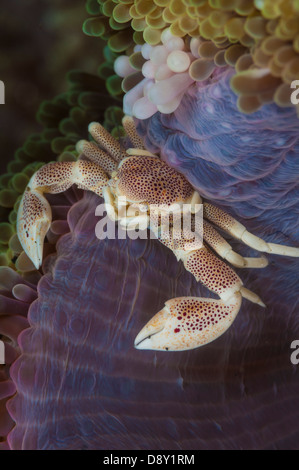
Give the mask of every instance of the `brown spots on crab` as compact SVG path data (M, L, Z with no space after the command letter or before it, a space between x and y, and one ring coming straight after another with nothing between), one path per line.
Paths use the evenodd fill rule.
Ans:
M19 207L17 222L17 231L20 242L26 253L32 261L37 269L38 269L42 261L43 245L44 239L51 223L51 210L48 201L38 191L32 190L30 191L25 191Z
M139 149L145 149L142 138L137 133L135 125L134 120L131 116L126 116L122 119L122 123L126 133L132 143L134 148Z
M207 243L213 248L214 248L224 243L225 241L223 238L209 223L204 220L203 219L204 238Z
M181 336L181 341L186 349L194 347L194 344L201 346L214 340L226 331L231 324L239 310L239 303L237 299L229 305L225 305L222 301L217 300L213 300L193 298L184 298L182 299L174 299L179 301L170 306L170 312L176 316L176 325L172 332L175 337Z
M208 203L204 203L204 217L215 223L220 227L224 229L228 229L232 227L234 224L235 220L230 215L218 208L213 205Z
M112 172L116 170L117 166L116 161L106 152L98 147L96 143L84 140L80 140L76 146L77 151L91 161L96 164L100 166L103 170L107 172L111 175Z
M240 223L231 216L224 211L213 205L208 203L203 203L203 213L204 217L211 221L218 227L238 238L240 238L247 229Z
M138 349L146 349L170 351L181 351L196 348L215 340L229 328L239 311L241 304L241 293L235 293L228 301L190 297L175 298L166 302L164 308L153 317L138 334L135 340L135 347Z
M126 159L120 166L117 173L118 181L118 191L132 201L145 201L150 204L161 204L170 205L176 203L180 203L185 201L192 196L194 190L185 177L162 161L154 157L141 158L132 156Z
M158 238L160 242L173 251L177 259L182 259L182 260L186 257L188 252L191 252L202 247L202 238L199 236L200 234L194 232L194 230L184 230L180 227L176 228L171 226L172 222L172 217L169 217L170 223L170 230L168 226L164 228L164 232L158 234L157 238ZM161 224L161 220L158 215L156 217L157 223ZM155 218L151 216L151 221Z
M42 188L44 192L58 193L66 190L73 184L72 180L73 176L74 162L53 162L55 163L50 163L42 167L37 171L33 177L30 182L30 187L34 189L37 188Z
M96 142L105 150L118 162L123 158L127 156L125 150L117 140L100 124L96 122L93 122L89 124L88 130Z
M225 305L217 301L208 301L208 299L202 300L195 298L185 298L173 306L170 306L170 313L176 316L177 323L173 331L176 335L177 333L200 332L217 326L221 321L225 321L229 318L233 311L233 305Z
M104 185L108 183L108 178L106 174L99 166L94 163L89 161L80 160L77 162L76 169L75 180L74 180L79 188L92 191L101 196L102 194L102 189Z
M210 290L216 293L221 297L227 297L230 292L234 292L240 289L242 282L233 269L213 254L207 247L203 246L202 248L189 255L184 263L185 268L193 274L197 281L201 282Z
M20 219L19 224L20 231L19 235L23 234L26 238L30 238L30 229L35 223L38 219L44 216L44 205L42 202L41 196L37 195L37 194L26 191L24 194L22 202L23 208L22 218Z
M66 190L74 184L83 189L92 191L101 196L102 186L107 183L108 179L106 174L97 164L90 161L79 160L75 162L57 162L48 164L39 169L37 173L34 175L29 184L29 190L33 189L37 189L42 193L49 193L53 194L62 192Z
M90 161L79 160L75 162L57 162L46 165L39 170L31 179L21 201L18 211L17 220L17 231L22 247L37 269L39 268L42 262L43 246L44 239L50 226L51 220L51 208L42 193L55 193L64 191L74 184L83 189L92 191L99 195L102 195L102 189L108 180L106 173L96 164Z

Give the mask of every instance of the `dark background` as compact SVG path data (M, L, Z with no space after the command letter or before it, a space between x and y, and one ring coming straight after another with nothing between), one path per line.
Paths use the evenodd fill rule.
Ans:
M36 121L35 117L40 103L46 99L50 99L67 89L66 74L70 69L80 69L95 74L102 57L100 40L88 37L82 32L82 24L88 15L85 9L86 0L0 0L0 79L5 83L5 105L0 105L0 173L5 172L7 163L13 158L14 153L24 142L31 133L40 131L41 127Z

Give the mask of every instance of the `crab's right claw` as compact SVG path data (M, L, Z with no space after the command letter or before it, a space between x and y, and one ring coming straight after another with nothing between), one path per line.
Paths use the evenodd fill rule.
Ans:
M135 347L138 349L145 349L171 351L180 351L192 349L199 347L213 341L225 332L231 325L239 311L242 297L240 293L237 292L227 301L204 298L190 297L175 298L166 302L164 308L153 317L138 334L135 340Z
M51 209L49 203L39 191L33 190L28 188L25 192L23 196L18 210L17 221L17 233L21 244L25 252L37 269L42 265L43 247L45 237L49 229L51 222Z

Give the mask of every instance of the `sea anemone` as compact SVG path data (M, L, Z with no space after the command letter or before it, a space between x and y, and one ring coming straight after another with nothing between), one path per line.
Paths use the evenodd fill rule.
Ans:
M123 77L122 88L126 93L123 100L123 108L125 113L140 119L147 119L158 111L165 114L169 114L176 110L188 88L197 81L204 87L210 82L214 81L218 75L223 73L223 69L215 65L214 61L206 57L199 57L200 45L200 40L196 38L184 40L173 35L169 29L165 29L161 36L162 45L154 46L146 44L142 46L135 46L134 53L129 57L125 55L120 56L115 60L114 69L119 76ZM229 66L224 66L225 71ZM140 72L135 71L140 68Z
M210 296L206 289L199 285L167 249L154 240L98 240L95 235L96 223L95 209L102 199L86 192L84 197L74 202L67 216L69 231L58 240L56 253L45 259L41 278L37 288L38 297L29 308L28 319L30 327L22 332L18 339L21 354L10 367L10 376L17 393L7 403L7 410L16 424L9 434L5 446L15 449L178 449L295 448L298 444L296 406L297 377L290 359L290 345L299 333L298 317L296 313L297 261L283 257L269 256L270 265L262 270L237 270L247 287L258 293L268 306L266 310L246 302L229 332L215 342L191 352L169 353L133 350L133 339L140 328L169 298L180 295ZM186 93L179 108L169 116L157 113L147 120L140 121L138 128L148 149L160 152L164 159L184 173L204 197L224 208L252 231L270 241L299 246L299 225L295 210L298 199L298 122L294 108L282 109L271 103L252 115L241 114L237 108L237 99L229 85L232 70L228 72L206 87L191 87ZM235 250L252 256L252 250L232 240Z
M244 112L252 112L258 109L265 103L274 102L280 106L290 106L291 83L298 78L299 68L299 9L297 1L267 0L260 2L252 0L232 0L228 2L224 0L147 0L105 1L99 0L100 6L94 9L95 2L88 2L88 10L95 16L84 23L83 29L87 34L99 36L108 41L108 47L118 54L125 52L130 57L134 52L134 45L148 44L154 46L161 44L163 31L168 28L174 36L182 38L198 38L201 44L199 52L200 60L192 65L197 72L207 65L200 59L207 59L218 67L227 64L235 67L236 73L231 84L234 91L239 95L238 108Z

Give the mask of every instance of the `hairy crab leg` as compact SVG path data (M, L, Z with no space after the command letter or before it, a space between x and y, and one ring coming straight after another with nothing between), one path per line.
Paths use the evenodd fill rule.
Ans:
M132 143L134 148L139 149L145 150L144 144L142 138L138 135L134 121L134 119L130 116L127 115L123 117L122 122L125 131L127 135Z
M89 123L88 129L90 133L94 139L104 150L108 152L113 159L118 162L127 157L126 150L121 146L120 142L115 139L102 125L96 122Z
M117 170L117 164L115 160L106 152L99 148L97 144L93 142L91 142L84 140L80 140L76 145L76 149L80 155L79 159L83 156L94 163L98 165L106 172L111 176L113 172Z
M57 193L65 191L75 183L79 188L92 191L101 196L103 186L107 184L108 178L104 171L97 165L89 161L79 160L75 162L60 162L50 163L40 168L31 178L23 196L18 210L17 221L17 231L19 239L24 250L35 266L38 270L42 262L43 242L51 223L51 208L43 193Z
M247 231L246 227L244 226L224 211L209 203L204 203L204 217L206 218L222 229L236 238L242 241L247 245L256 250L267 253L295 257L299 257L299 248L267 242L251 233Z
M265 306L260 298L255 294L244 288L241 280L231 267L227 265L220 259L214 255L208 247L204 245L199 249L187 251L188 240L182 237L181 240L175 240L171 231L169 238L159 238L161 242L173 251L177 258L182 260L186 269L193 274L195 278L220 297L219 300L204 298L184 297L168 300L163 309L152 318L139 333L135 340L135 348L140 349L146 349L174 351L192 349L208 343L216 339L228 329L238 314L243 296L260 305Z
M267 266L269 261L264 257L244 257L234 251L231 246L214 228L211 224L204 220L203 223L203 236L205 241L214 249L216 253L231 264L236 267L245 268L263 268Z

